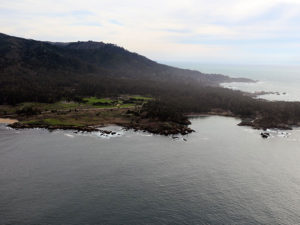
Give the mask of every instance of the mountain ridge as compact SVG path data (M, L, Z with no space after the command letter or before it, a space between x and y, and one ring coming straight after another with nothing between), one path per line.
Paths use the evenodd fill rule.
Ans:
M0 33L0 52L1 56L0 61L0 104L4 103L13 104L24 101L34 101L51 102L63 98L69 98L76 96L92 96L96 95L101 96L127 93L132 94L151 94L163 91L171 86L179 85L183 85L216 86L221 82L244 81L251 81L248 79L231 78L223 75L204 74L198 71L182 69L169 66L158 63L143 56L113 44L106 44L102 42L96 42L92 41L84 42L79 41L75 42L51 42L39 41L11 36Z

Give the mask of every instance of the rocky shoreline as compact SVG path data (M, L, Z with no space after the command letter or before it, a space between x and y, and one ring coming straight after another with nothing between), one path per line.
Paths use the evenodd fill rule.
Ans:
M104 131L102 132L108 134L109 131L101 130L101 128L110 125L114 124L122 127L126 130L142 131L147 132L154 134L167 136L170 135L175 135L177 134L186 135L191 133L195 131L189 127L188 128L188 123L184 124L174 123L176 122L154 120L146 119L142 119L138 117L134 117L129 121L125 120L114 123L111 123L108 119L107 123L96 125L98 124L82 126L62 125L33 124L28 123L16 122L7 125L10 127L16 129L44 128L50 130L74 130L80 132L95 132ZM238 126L247 126L251 127L255 129L260 129L264 130L269 129L292 130L292 126L298 124L292 124L278 123L273 120L265 120L262 118L242 118ZM213 115L240 118L236 116L229 112L222 111L213 111L208 113L196 114L198 113L191 114L187 114L188 117L201 116L211 116Z
M133 125L125 126L124 128L127 130L133 129L135 131L141 131L148 132L154 134L163 135L165 136L182 134L180 135L186 135L195 131L187 126L177 125L179 124L174 124L170 126L160 125L152 126L154 125L148 126L146 126L142 124L135 124Z
M255 118L242 118L228 111L216 110L217 111L213 111L205 113L193 113L187 114L188 117L207 116L220 116L231 117L241 119L241 122L237 125L240 126L248 126L258 130L260 129L263 130L269 129L288 130L292 130L294 126L295 127L296 127L300 126L300 124L291 121L287 122L283 122L274 118L265 118L262 116L258 116Z
M260 129L264 130L269 129L289 130L292 130L292 126L297 126L297 124L292 124L278 123L274 121L267 121L262 118L250 119L252 118L244 118L246 119L242 119L242 121L237 125L242 126L249 126L255 129Z
M154 134L167 136L180 134L185 135L195 132L189 127L190 121L187 119L196 116L211 116L213 115L240 118L240 117L229 111L215 109L215 110L205 113L193 113L185 114L186 120L182 121L163 121L158 118L149 118L142 113L138 113L130 110L117 110L113 111L109 110L102 110L101 113L111 113L115 112L117 114L112 114L104 119L99 117L99 111L79 111L70 114L71 118L77 117L81 112L82 114L91 113L89 122L83 122L80 118L76 121L79 123L82 122L82 125L62 124L48 124L44 122L47 118L51 118L54 114L43 114L27 117L14 115L14 121L20 120L18 121L7 125L10 127L16 129L41 128L47 129L51 131L54 130L74 130L80 132L100 132L103 127L114 124L122 127L126 130L142 131ZM300 125L291 122L287 123L272 118L267 119L261 116L257 116L256 118L241 118L241 121L238 125L241 126L249 126L255 129L259 129L264 130L268 129L291 130L293 126L298 126ZM62 122L68 114L66 115L59 115ZM37 119L33 124L29 121L33 119ZM97 118L97 120L91 122L92 118ZM109 134L105 130L103 133Z
M121 126L126 130L130 130L148 132L153 134L162 135L166 136L180 134L184 136L195 131L187 126L174 123L162 123L158 121L154 122L152 121L144 122L142 123L116 123L115 125ZM100 129L111 124L106 124L99 126L95 125L91 126L85 126L77 127L79 126L60 125L52 126L54 125L38 124L29 124L17 122L16 123L10 124L8 126L15 129L22 129L41 128L46 129L51 131L56 130L72 130L80 132L100 132L104 134L109 134L114 135L116 132Z
M265 95L287 95L287 93L285 92L279 93L281 92L275 91L257 91L253 93L248 92L244 92L246 96L252 97L255 98Z
M84 132L89 132L100 131L97 128L88 126L84 127L80 127L63 125L59 125L55 126L51 125L46 125L30 124L26 124L18 122L11 124L8 125L8 126L15 129L24 129L37 128L41 128L51 130L74 130Z

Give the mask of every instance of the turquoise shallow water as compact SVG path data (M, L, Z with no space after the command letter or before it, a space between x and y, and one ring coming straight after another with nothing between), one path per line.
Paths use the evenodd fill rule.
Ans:
M292 65L221 65L194 63L172 62L167 64L178 67L189 69L194 69L200 71L204 73L213 73L227 75L233 77L242 77L249 78L260 82L254 83L231 83L223 84L223 86L232 89L236 90L240 90L250 92L260 91L275 92L279 92L280 96L276 94L264 95L260 97L269 100L297 101L300 101L300 66Z
M118 127L109 127L121 134L114 137L101 137L98 133L86 134L76 134L71 131L60 131L50 132L38 129L16 131L0 125L0 224L165 224L300 224L300 133L298 129L288 133L272 132L272 138L265 140L259 136L260 131L249 128L236 126L240 120L213 116L192 119L192 127L196 132L187 136L185 141L180 137L176 139L144 133L123 131Z

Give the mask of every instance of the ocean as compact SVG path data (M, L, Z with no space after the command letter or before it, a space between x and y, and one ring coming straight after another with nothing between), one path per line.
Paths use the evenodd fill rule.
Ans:
M68 224L77 225L112 224L217 224L277 224L300 224L300 149L300 130L294 130L288 133L273 131L271 139L263 139L259 136L260 131L237 126L238 119L214 116L209 117L197 117L192 119L192 127L196 132L184 137L175 138L148 134L142 132L124 131L119 127L109 127L120 135L102 137L99 133L75 133L71 131L49 131L41 129L13 130L1 124L0 131L0 224L37 224L41 225Z
M274 94L270 94L259 96L261 98L273 101L300 101L300 66L292 65L229 65L192 63L182 62L170 62L167 64L174 66L187 69L193 69L205 73L221 74L226 75L233 77L240 77L249 78L258 82L254 83L225 83L221 85L227 88L249 92L251 93L264 91L267 92L275 92Z

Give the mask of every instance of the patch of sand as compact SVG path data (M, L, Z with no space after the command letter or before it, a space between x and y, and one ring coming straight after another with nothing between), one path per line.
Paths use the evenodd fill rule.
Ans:
M6 118L0 118L0 123L11 124L12 124L16 122L18 122L18 120Z

